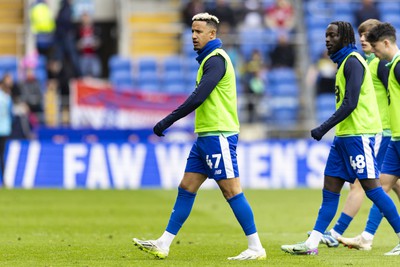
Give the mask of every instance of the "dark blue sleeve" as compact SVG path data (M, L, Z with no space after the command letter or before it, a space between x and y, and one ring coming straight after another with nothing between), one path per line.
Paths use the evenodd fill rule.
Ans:
M203 75L197 87L193 92L186 100L186 101L165 118L164 121L168 126L166 128L170 126L176 121L186 116L192 112L197 108L205 101L225 74L226 71L225 60L222 56L212 56L207 60L203 66Z
M340 122L349 116L357 106L361 89L361 87L364 77L364 67L360 61L355 57L350 57L346 62L344 68L344 74L346 81L346 85L344 98L340 106L332 116L321 125L319 130L323 133L323 135Z
M394 73L397 81L400 85L400 65L398 62L397 65L395 66Z
M388 84L389 68L386 67L386 65L388 62L384 60L380 60L380 61L378 66L377 75L379 79L383 84L386 89L388 88Z

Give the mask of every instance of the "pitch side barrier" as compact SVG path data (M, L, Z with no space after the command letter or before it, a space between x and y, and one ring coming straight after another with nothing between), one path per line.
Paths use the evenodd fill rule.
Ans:
M133 143L123 142L77 142L57 143L47 141L9 141L6 151L6 166L4 182L8 188L56 188L73 189L77 188L90 189L134 189L157 188L173 189L177 187L183 175L186 159L191 148L192 142L175 143L169 142L160 142L156 143L144 142ZM240 142L237 150L240 170L240 176L243 187L256 189L301 188L321 188L323 181L323 173L331 143L322 141L318 142L306 139L297 140L271 140L252 142ZM216 188L214 181L208 180L202 188Z

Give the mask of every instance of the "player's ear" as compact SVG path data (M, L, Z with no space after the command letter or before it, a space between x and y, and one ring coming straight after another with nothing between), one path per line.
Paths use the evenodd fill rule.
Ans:
M210 32L210 38L213 39L216 37L216 30L214 29L213 28Z
M388 39L384 39L383 41L384 45L386 48L390 45L390 41Z

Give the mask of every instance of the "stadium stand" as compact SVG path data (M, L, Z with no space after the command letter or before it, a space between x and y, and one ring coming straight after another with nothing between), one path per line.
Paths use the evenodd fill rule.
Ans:
M183 26L179 12L186 0L149 1L127 0L119 2L117 13L125 16L117 16L119 37L118 53L108 59L109 80L117 90L140 90L154 92L181 93L190 93L195 87L198 64L195 59L197 55L193 49L191 29ZM271 106L261 109L267 119L259 121L267 127L285 121L285 128L299 129L308 123L314 124L329 115L329 110L320 110L325 106L318 103L320 99L315 98L315 105L310 105L314 100L313 88L304 87L305 73L308 67L316 62L325 50L325 30L330 21L337 20L346 20L354 23L353 12L362 5L360 0L309 0L299 1L293 0L292 2L298 13L298 23L291 39L296 48L296 66L291 69L268 69L266 79L266 94L261 102ZM235 49L239 56L236 64L238 94L241 109L245 106L246 92L242 79L242 66L253 50L258 48L268 65L268 52L272 50L276 44L278 33L264 26L257 28L245 28L239 24L232 34L233 43L223 42L227 47ZM25 39L19 35L21 31L19 27L23 24L26 6L23 0L9 1L0 3L0 37L3 41L0 45L0 74L11 67L6 67L8 55L15 58L12 68L13 77L18 78L18 62L24 55L26 47L18 49L18 43ZM400 30L400 1L377 0L376 3L382 15L381 20L390 22ZM45 85L48 78L46 71L46 58L40 58L35 73L41 84ZM261 13L276 0L261 0L259 7ZM232 5L237 7L243 1L233 0ZM205 0L204 3L209 6L215 3L210 0ZM272 115L278 118L272 120ZM14 37L10 37L10 30Z
M335 105L335 97L334 93L326 93L316 96L315 103L316 115L316 119L317 123L321 123L323 122L331 116L334 112L336 108Z
M15 81L18 77L18 59L16 56L12 55L2 55L4 56L0 56L0 76L1 78L4 74L8 72L11 73Z

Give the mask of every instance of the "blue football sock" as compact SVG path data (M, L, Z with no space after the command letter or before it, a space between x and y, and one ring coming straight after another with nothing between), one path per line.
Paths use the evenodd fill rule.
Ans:
M366 191L366 193L367 197L373 201L375 205L376 205L386 218L396 233L400 233L400 218L395 205L392 199L386 194L382 188L383 187L379 187Z
M178 188L178 193L176 201L168 224L166 230L167 231L172 234L176 235L188 217L191 211L196 195L195 193L192 193L185 190L181 188Z
M234 214L242 228L245 233L246 236L253 234L257 232L254 220L254 216L251 208L243 192L242 192L227 200L231 207L234 213Z
M348 227L351 222L353 218L353 217L350 216L342 212L339 218L339 219L335 225L333 229L338 233L341 235L343 235L343 234Z
M323 199L314 228L314 230L315 230L323 234L333 219L337 211L340 195L339 193L334 193L324 189L323 191L322 189L323 195Z
M369 214L367 222L365 229L365 231L373 235L375 235L376 232L383 217L382 213L381 212L378 207L374 204L371 208Z

